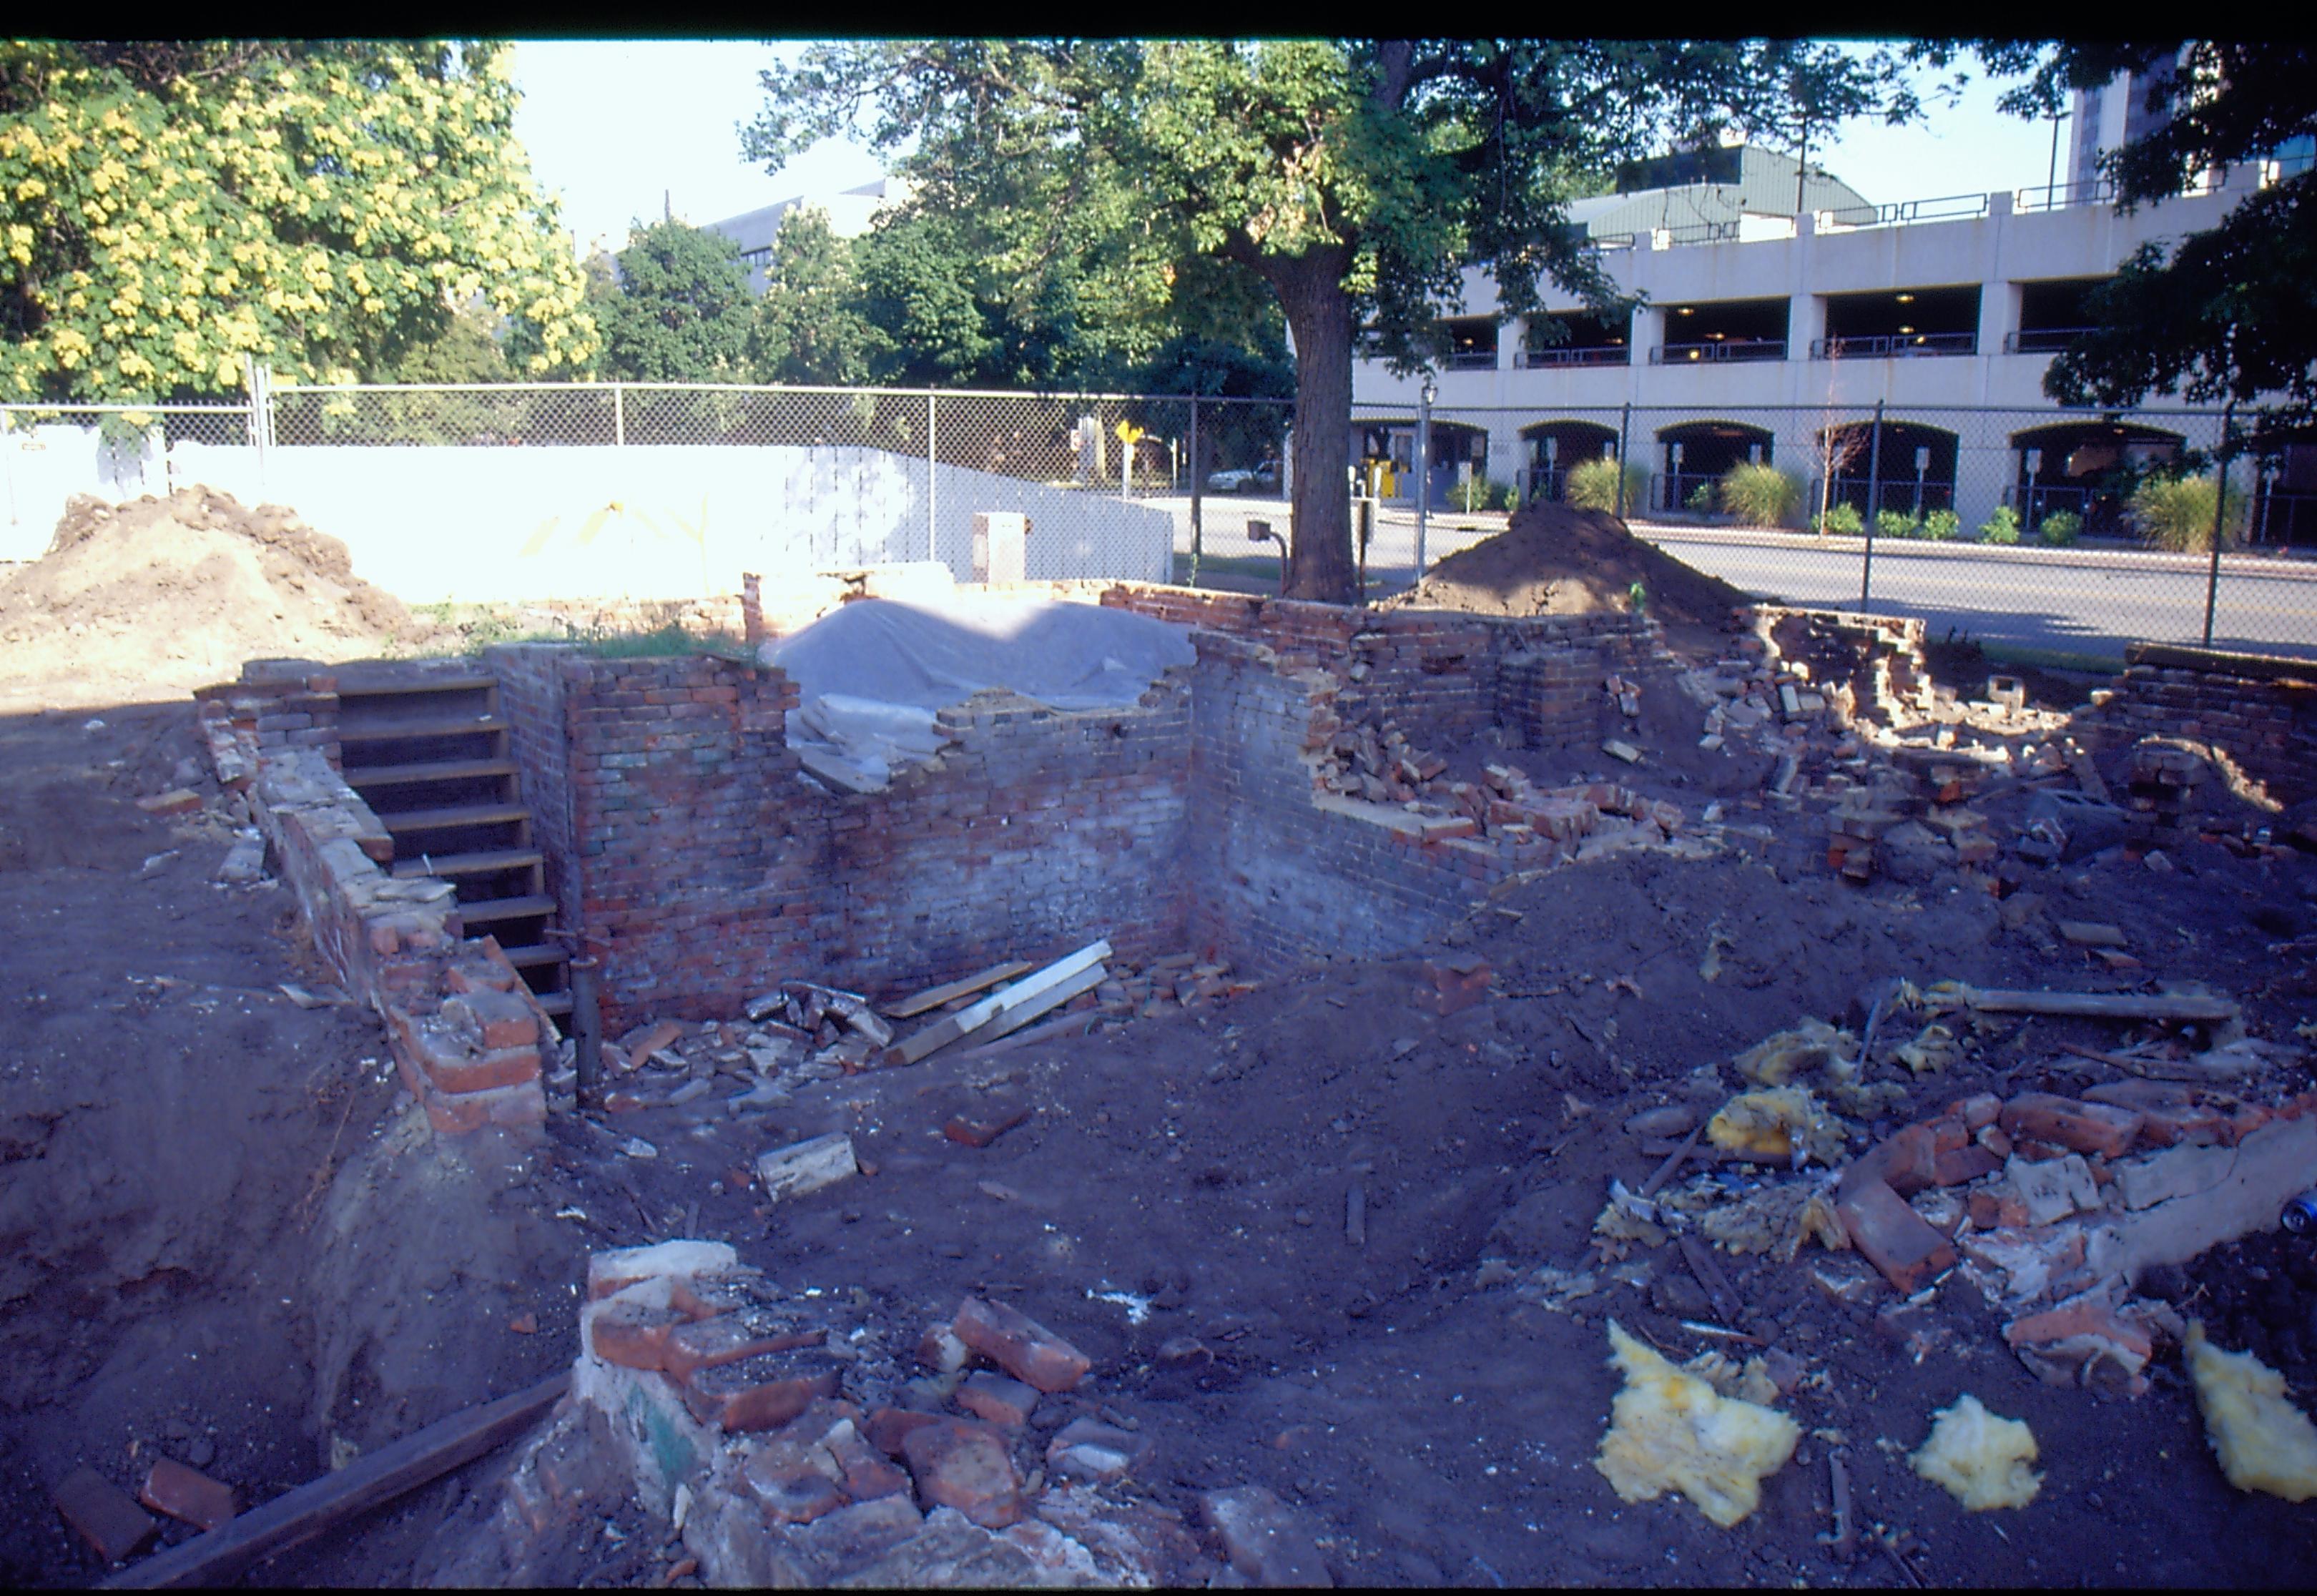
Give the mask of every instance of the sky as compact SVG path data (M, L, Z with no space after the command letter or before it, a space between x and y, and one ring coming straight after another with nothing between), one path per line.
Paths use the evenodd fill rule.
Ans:
M583 255L599 240L613 251L623 245L631 221L658 219L665 209L697 226L805 192L842 190L877 179L881 168L867 150L828 140L775 176L741 159L737 125L751 120L763 102L756 76L764 67L802 51L799 41L520 40L514 53L515 80L523 94L514 125L541 183L562 201L563 219ZM1995 111L1996 87L1975 80L1954 110L1933 104L1926 120L1902 129L1857 123L1814 159L1872 201L1884 202L2042 185L2046 182L2052 151L2052 125L2007 117ZM2060 159L2065 176L2067 129L2062 125Z

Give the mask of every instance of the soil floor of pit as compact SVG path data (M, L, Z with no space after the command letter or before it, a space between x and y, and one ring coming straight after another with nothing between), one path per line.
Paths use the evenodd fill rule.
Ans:
M1712 1310L1674 1248L1633 1250L1624 1279L1554 1310L1526 1300L1481 1262L1580 1266L1610 1177L1637 1185L1658 1162L1620 1128L1634 1110L1708 1092L1696 1074L1806 1014L1838 1020L1879 978L2097 987L2103 978L2050 931L2053 916L2117 923L2154 979L2196 978L2238 996L2257 1034L2285 1037L2317 1014L2311 966L2268 953L2278 929L2317 930L2317 860L2243 860L2214 845L2178 849L2169 876L2118 861L2040 871L2026 914L1946 878L1854 887L1829 875L1803 823L1733 798L1731 818L1792 834L1772 861L1633 855L1554 872L1480 910L1445 940L1490 959L1502 995L1442 1020L1415 1009L1417 958L1338 964L1273 981L1237 1002L1093 1036L830 1082L774 1112L733 1120L715 1103L551 1122L537 1144L433 1138L389 1072L376 1021L348 1005L302 1006L280 988L327 993L285 889L211 885L228 833L215 817L154 818L132 799L190 780L191 709L175 706L0 720L0 1578L31 1586L90 1583L103 1572L56 1517L47 1487L83 1462L127 1486L156 1450L195 1461L255 1502L434 1420L570 1366L586 1253L684 1235L724 1239L788 1288L814 1288L872 1314L905 1342L975 1291L1014 1304L1084 1347L1096 1372L1060 1404L1125 1416L1157 1443L1140 1487L1174 1509L1204 1489L1260 1483L1311 1515L1341 1583L1397 1585L1909 1583L1872 1538L1847 1562L1826 1547L1829 1449L1845 1449L1860 1523L1897 1536L1912 1573L1931 1584L2178 1583L2304 1586L2317 1569L2317 1523L2306 1508L2232 1491L2215 1468L2175 1359L2137 1400L2040 1386L2000 1344L1998 1314L1957 1274L1892 1326L1880 1285L1856 1306L1827 1297L1799 1262L1722 1254L1751 1320L1817 1376L1784 1402L1806 1438L1743 1524L1719 1530L1679 1498L1622 1504L1592 1465L1614 1392L1606 1317L1684 1357L1712 1344L1681 1327ZM395 1584L489 1574L474 1550L497 1502L502 1452L255 1571L253 1583ZM1966 1391L2034 1428L2046 1480L2030 1508L1973 1516L1907 1467L1934 1411ZM2261 1237L2188 1271L2225 1325L2304 1376L2317 1273ZM1918 1080L1891 1125L1975 1090L2071 1089L2105 1075L2056 1045L2115 1046L2119 1027L2041 1020L1993 1028L1950 1070ZM632 1506L582 1526L556 1568L574 1583L654 1582L683 1554ZM744 1177L757 1153L829 1129L848 1132L874 1173L767 1210ZM981 1150L942 1135L951 1115L998 1103L1032 1115ZM1695 809L1713 785L1677 763L1619 778ZM1597 754L1532 750L1511 756L1543 784L1588 773ZM1162 1371L1156 1347L1187 1334L1214 1360ZM1362 1192L1364 1244L1345 1235L1351 1189Z

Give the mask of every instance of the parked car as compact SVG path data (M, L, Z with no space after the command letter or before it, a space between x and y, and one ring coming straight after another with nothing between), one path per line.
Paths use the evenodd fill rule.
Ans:
M1209 493L1236 493L1244 491L1255 478L1256 473L1242 469L1223 469L1212 472L1206 477L1205 487Z
M1280 486L1280 470L1278 461L1266 461L1257 467L1252 475L1253 478L1252 485L1258 489L1275 493Z

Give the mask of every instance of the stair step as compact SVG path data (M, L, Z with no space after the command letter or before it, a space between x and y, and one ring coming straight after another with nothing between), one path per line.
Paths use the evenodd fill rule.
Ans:
M556 909L555 900L545 894L462 903L458 907L462 923L470 928L477 923L550 914Z
M530 818L530 807L518 803L486 803L480 804L380 814L379 817L390 834L506 823Z
M548 993L534 993L533 997L542 1009L552 1017L559 1018L570 1014L572 1007L571 994L564 990Z
M366 788L442 780L517 774L515 762L503 759L469 759L400 764L346 767L342 772L346 782L359 791Z
M422 856L396 860L392 872L397 878L437 877L483 873L531 867L543 863L543 852L537 849L507 849Z
M342 670L338 673L340 700L350 696L363 697L470 691L497 686L497 678L488 673L429 676L407 673L396 674L370 674Z
M503 716L479 713L405 718L364 725L340 722L337 736L341 745L490 733L505 730L508 723Z
M568 950L551 945L527 945L502 950L508 961L518 969L553 966L566 962L568 958Z

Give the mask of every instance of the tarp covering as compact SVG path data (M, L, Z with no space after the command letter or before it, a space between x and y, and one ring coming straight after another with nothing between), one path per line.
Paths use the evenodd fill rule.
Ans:
M1188 628L1114 609L1006 595L961 592L935 605L866 598L847 602L786 639L765 645L760 657L787 673L799 687L799 709L788 718L787 741L816 772L860 792L883 789L898 766L929 758L944 741L934 724L936 711L987 689L1006 688L1057 710L1131 707L1167 668L1193 663Z

